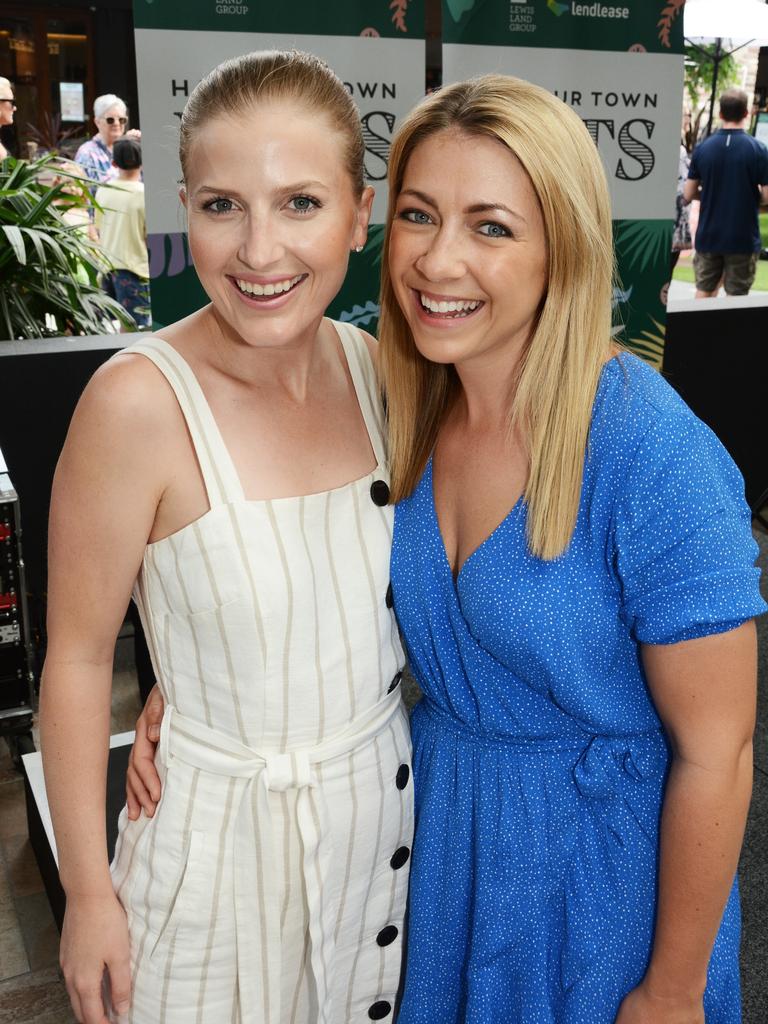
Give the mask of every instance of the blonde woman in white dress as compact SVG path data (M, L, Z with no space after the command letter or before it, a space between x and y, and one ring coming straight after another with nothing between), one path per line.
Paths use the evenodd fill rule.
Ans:
M76 1017L85 1024L104 1024L115 1012L134 1024L327 1024L392 1018L398 982L412 824L409 738L398 687L403 661L388 589L392 519L372 339L322 315L344 280L349 253L364 245L373 192L364 186L359 117L342 83L317 59L297 53L240 57L214 70L191 95L181 126L182 193L194 261L211 305L114 356L91 380L75 414L54 482L50 533L49 644L41 697L44 765L67 904L60 958ZM154 816L122 817L114 865L107 864L104 807L113 648L131 592L139 605L166 708L158 755L163 794Z

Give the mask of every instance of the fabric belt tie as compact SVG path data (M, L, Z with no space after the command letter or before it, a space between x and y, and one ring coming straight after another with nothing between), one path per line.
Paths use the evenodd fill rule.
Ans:
M327 883L333 850L326 802L321 788L317 786L316 766L366 746L391 723L401 710L401 695L397 689L352 722L348 727L317 745L287 752L257 751L182 714L167 705L161 728L160 752L167 764L173 759L213 774L246 780L234 822L234 881L239 995L242 1021L281 1024L281 960L279 888L274 872L274 831L269 792L297 791L296 819L303 850L302 871L308 907L311 968L316 986L318 1005L317 1024L335 1024L331 1002L333 974L335 913L329 900Z

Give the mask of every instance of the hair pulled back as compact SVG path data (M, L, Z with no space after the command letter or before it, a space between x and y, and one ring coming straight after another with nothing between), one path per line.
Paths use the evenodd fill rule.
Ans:
M189 154L192 143L208 121L217 117L239 115L262 101L287 100L294 101L311 112L324 112L344 140L344 158L356 197L360 196L364 188L364 147L358 110L350 94L340 79L323 60L307 52L292 51L257 51L224 61L203 78L191 93L181 119L179 155L183 176L187 177Z

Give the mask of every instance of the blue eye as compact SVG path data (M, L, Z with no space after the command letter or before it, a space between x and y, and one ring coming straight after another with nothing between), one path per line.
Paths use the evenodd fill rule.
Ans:
M299 213L304 214L308 213L315 209L319 208L321 204L318 200L308 195L298 195L291 198L289 205L292 210Z
M424 225L432 223L432 220L429 214L422 210L416 209L407 209L402 211L399 215L400 218L415 224Z
M213 213L218 214L229 213L235 208L232 200L225 197L217 197L204 204L204 209L209 210Z
M487 222L479 226L480 233L490 238L498 238L511 237L511 232L504 226L496 222Z

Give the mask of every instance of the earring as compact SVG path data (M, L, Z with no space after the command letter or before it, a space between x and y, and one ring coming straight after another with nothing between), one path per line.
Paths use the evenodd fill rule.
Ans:
M354 253L359 253L363 250L363 246L362 245L358 245L353 248Z

